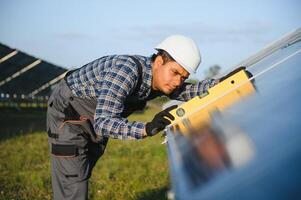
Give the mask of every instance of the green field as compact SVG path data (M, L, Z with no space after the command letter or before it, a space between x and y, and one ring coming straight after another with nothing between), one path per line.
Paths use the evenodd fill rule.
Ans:
M90 181L89 190L89 199L116 199L120 200L125 199L167 199L166 195L169 185L168 163L166 150L166 146L160 144L163 139L158 135L154 137L139 141L128 141L110 140L104 155L98 162L95 167ZM51 199L52 195L51 187L49 155L46 132L35 132L24 134L18 134L12 137L0 138L0 199L26 199L30 200L37 199ZM129 120L148 121L158 110L154 109L148 109L143 113L133 114Z

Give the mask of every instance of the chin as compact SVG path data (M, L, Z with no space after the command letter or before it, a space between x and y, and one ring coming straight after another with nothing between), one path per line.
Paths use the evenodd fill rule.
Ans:
M162 91L162 92L167 95L171 94L173 91L173 90L167 88Z

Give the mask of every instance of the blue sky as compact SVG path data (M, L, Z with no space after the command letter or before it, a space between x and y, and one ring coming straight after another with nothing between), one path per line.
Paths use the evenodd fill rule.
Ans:
M223 70L228 69L283 35L301 27L301 2L296 0L267 0L257 1L247 0L243 1L233 0L223 1L213 0L207 1L187 0L183 1L165 0L140 1L136 0L119 1L115 0L105 1L100 1L53 0L49 1L43 0L1 0L0 5L0 42L7 45L66 68L79 67L104 55L113 54L138 54L148 56L155 52L153 48L165 37L172 34L181 34L191 37L198 43L202 56L202 62L196 76L202 78L204 71L211 65L218 64L223 67Z

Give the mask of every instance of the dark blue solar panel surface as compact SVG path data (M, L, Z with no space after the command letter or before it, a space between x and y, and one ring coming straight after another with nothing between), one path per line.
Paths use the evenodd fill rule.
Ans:
M36 58L29 56L21 52L18 52L16 55L5 61L1 63L0 64L0 72L1 70L0 76L0 80L2 80L9 76L13 75L13 74L37 60Z
M2 58L10 53L14 51L14 50L5 45L1 44L0 45L0 58Z
M175 166L172 168L173 178L178 191L177 196L180 199L252 199L301 199L301 137L300 133L301 127L300 119L301 109L301 52L292 57L288 57L301 49L301 42L279 50L273 54L265 58L260 62L249 68L255 76L272 66L275 66L256 78L255 83L257 89L257 93L228 109L221 114L222 118L229 120L241 128L253 141L255 148L255 156L249 163L242 167L237 169L228 169L204 184L197 183L193 188L188 186L192 184L193 180L187 176L187 170L182 163L172 162ZM184 159L192 152L180 152ZM279 62L285 58L289 59L279 64ZM181 141L174 140L175 142L181 143ZM193 170L193 166L189 169Z
M300 133L301 127L300 119L301 109L301 88L300 84L301 78L301 54L299 54L269 71L256 79L256 85L258 89L258 93L224 113L224 117L229 118L243 129L250 136L254 143L256 148L256 156L248 165L238 170L230 171L203 188L197 196L213 199L297 199L301 197L301 175L300 171L301 167L301 137ZM266 65L273 63L272 61Z
M0 93L19 94L27 94L40 87L44 84L55 78L66 71L66 69L57 66L44 61L41 62L41 63L32 68L25 72L8 82L1 86L0 87ZM0 81L5 80L6 78L11 76L25 67L31 64L38 59L22 52L18 52L17 54L10 58L0 63ZM4 45L0 45L0 54L0 58L6 55L14 50ZM39 94L49 95L50 91L50 88L48 88L43 91Z
M35 67L27 71L26 73L22 74L14 79L13 81L9 82L1 87L1 90L6 93L13 91L18 94L27 94L31 92L35 89L37 89L44 84L58 76L66 71L66 70L62 68L56 67L48 63L43 62L41 63Z

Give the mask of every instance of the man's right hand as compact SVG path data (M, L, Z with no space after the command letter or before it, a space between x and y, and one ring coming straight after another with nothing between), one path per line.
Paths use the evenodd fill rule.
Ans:
M174 106L169 107L166 109L156 114L151 122L146 123L145 129L147 136L151 136L155 135L159 132L163 130L163 129L172 122L170 121L175 119L174 116L169 113L172 110L178 107L177 105L172 105Z

